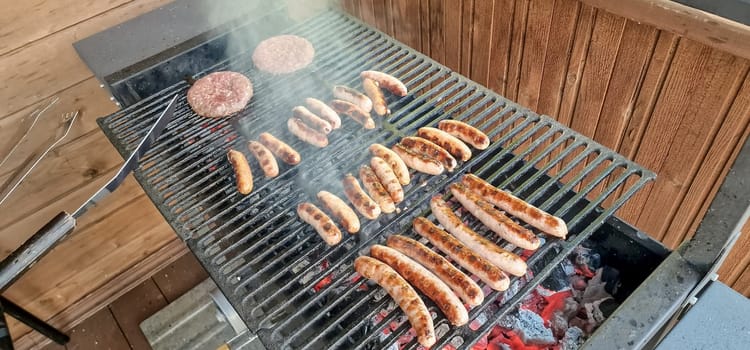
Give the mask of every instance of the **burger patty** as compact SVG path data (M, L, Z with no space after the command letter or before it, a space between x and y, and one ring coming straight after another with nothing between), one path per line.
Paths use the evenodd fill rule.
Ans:
M238 112L245 108L245 107L253 95L253 87L251 81L247 77L240 73L228 71L222 71L209 74L197 80L187 92L187 100L192 109L200 116L215 118L228 116Z
M258 69L274 74L282 74L291 73L307 66L311 63L315 54L315 50L311 43L306 39L295 35L279 35L267 39L258 44L253 54L252 58L255 65Z

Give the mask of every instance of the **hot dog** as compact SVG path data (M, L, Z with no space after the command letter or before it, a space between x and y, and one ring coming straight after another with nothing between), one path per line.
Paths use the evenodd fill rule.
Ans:
M374 121L370 115L370 114L354 104L347 101L335 99L331 101L331 107L338 113L347 115L358 123L362 125L366 129L374 129L375 125Z
M402 187L394 172L385 160L379 157L371 157L371 166L377 177L388 192L394 203L400 203L404 198L404 192Z
M379 115L383 116L390 113L387 106L387 101L386 101L382 91L374 80L368 79L363 79L363 87L367 96L369 96L372 102L374 111Z
M372 154L385 160L389 165L398 179L401 185L408 185L410 182L410 178L409 171L406 165L402 159L394 152L386 147L380 144L375 143L370 146L369 149Z
M527 269L527 264L520 257L513 253L501 248L489 240L476 233L460 219L440 196L434 196L431 200L430 204L433 214L443 227L469 248L493 264L510 274L517 276L521 276L525 274Z
M381 213L381 209L375 201L366 194L355 177L348 173L343 180L343 184L345 195L359 213L371 220L376 219Z
M313 113L325 120L329 122L333 129L337 129L341 127L341 120L339 116L333 109L323 102L317 99L313 98L306 98L305 103L312 113Z
M458 326L465 325L468 321L468 314L465 308L459 299L451 290L448 286L432 273L421 265L394 249L376 244L371 247L370 254L373 257L387 264L413 286L417 289L421 291L437 305L453 325Z
M293 149L292 147L281 141L272 135L266 132L259 134L259 142L265 146L277 157L281 159L284 163L292 165L296 165L301 161L301 157L298 152Z
M360 178L368 192L378 205L383 213L391 213L395 211L395 204L389 193L385 188L371 167L367 165L362 165L359 172Z
M478 255L455 238L435 225L424 217L416 217L413 222L414 231L426 238L439 249L449 256L460 265L479 277L483 281L494 290L503 291L509 287L509 279L505 273L485 259Z
M314 114L309 110L303 106L295 106L292 111L294 117L299 119L312 128L319 132L325 134L329 134L333 127L329 122Z
M418 341L422 346L430 348L436 341L434 326L431 316L424 303L413 288L395 271L386 264L370 257L360 256L355 260L354 267L359 274L368 279L372 280L386 290L406 315L410 323L416 332Z
M325 134L319 132L311 128L307 125L301 120L297 118L290 118L287 122L287 126L290 132L301 140L306 142L316 147L322 148L328 146L328 140Z
M462 122L454 120L443 120L438 123L438 128L460 139L478 149L483 150L489 147L490 141L488 136L474 127Z
M446 150L455 157L465 162L471 158L472 154L470 148L463 142L457 138L439 129L430 127L422 127L417 131L417 136L423 138L432 142Z
M271 178L276 177L279 173L278 163L273 155L270 150L260 143L255 141L249 141L248 144L248 148L253 154L259 163L266 177Z
M342 100L347 101L357 106L367 113L371 112L373 105L372 101L369 97L354 89L346 86L341 85L337 85L333 87L333 94L334 98Z
M466 174L461 182L474 192L478 194L485 200L490 203L546 233L556 237L565 238L568 232L566 224L561 218L552 215L524 201L505 191L501 190L478 177L472 174Z
M321 210L311 203L306 202L304 203L300 203L297 207L297 214L302 220L312 226L328 245L332 246L338 244L341 240L342 236L340 231L331 219Z
M235 173L237 189L239 193L246 195L253 191L253 179L251 170L248 162L244 154L231 148L226 155L233 168Z
M339 197L327 191L319 191L317 197L323 205L341 224L349 233L355 233L359 231L360 227L360 222L355 212Z
M454 183L449 186L452 193L461 204L486 226L508 242L524 249L534 250L538 248L541 242L532 232L514 222L465 186L459 183Z
M454 170L457 165L456 159L446 150L434 143L425 139L418 137L403 137L400 142L400 144L417 154L423 154L438 161L443 164L444 168L450 172Z
M400 144L395 144L392 149L405 163L409 167L420 172L432 175L438 175L444 173L444 167L442 163L432 158L414 152Z
M403 97L407 95L408 91L406 86L398 79L386 73L375 71L364 71L359 74L362 79L371 79L377 82L380 87L388 90L395 95Z

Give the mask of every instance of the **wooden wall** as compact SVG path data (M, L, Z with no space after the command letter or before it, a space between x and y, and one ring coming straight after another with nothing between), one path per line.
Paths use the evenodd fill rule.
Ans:
M659 178L642 190L618 212L619 216L673 248L692 236L740 147L750 132L750 62L687 38L615 15L576 0L343 0L342 6L352 14L454 70L535 111L548 115L656 172ZM746 233L723 272L728 273L724 278L750 296L750 261L739 247L750 244L750 236Z

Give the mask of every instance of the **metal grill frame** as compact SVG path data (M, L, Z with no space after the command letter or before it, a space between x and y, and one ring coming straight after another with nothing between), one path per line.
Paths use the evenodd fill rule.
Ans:
M248 73L255 85L256 95L239 118L207 120L196 117L185 103L186 83L179 83L124 110L98 120L100 127L123 156L127 155L167 100L177 93L182 95L175 118L157 144L145 157L135 177L176 232L183 238L246 322L269 349L294 347L294 337L284 333L283 325L304 316L303 312L342 285L351 276L341 272L333 284L304 302L304 306L270 321L271 315L257 315L258 302L232 280L248 261L215 257L222 251L233 250L279 217L287 221L268 237L285 230L286 237L275 243L308 248L295 260L318 259L302 268L311 272L322 260L341 255L294 293L299 296L336 269L350 272L354 257L366 253L367 246L384 241L387 232L415 236L409 232L411 218L428 214L428 199L470 170L501 188L511 189L522 198L567 220L572 234L567 241L550 240L527 261L534 274L514 295L491 292L484 303L469 312L472 320L482 313L490 319L474 332L465 327L450 327L440 338L435 348L447 344L471 346L490 330L497 319L517 305L535 287L577 246L593 233L640 188L656 175L588 138L573 131L546 116L540 116L500 96L420 54L358 20L333 9L284 31L308 37L319 51L313 66L298 74L279 79L254 71L247 57L235 57L197 75L224 68ZM362 234L346 238L336 248L327 248L314 232L296 219L293 206L303 198L314 199L312 190L288 187L309 179L314 190L331 174L341 175L369 158L366 150L351 152L350 142L356 138L390 145L403 136L413 134L419 126L433 125L443 118L465 119L481 129L489 130L494 143L451 174L433 177L418 174L413 183L425 185L407 188L405 210L398 214L363 223ZM325 150L314 150L298 141L291 144L303 154L303 164L285 169L274 181L260 180L260 170L253 164L257 184L254 193L242 199L235 193L230 168L223 156L226 147L241 145L237 140L250 139L259 131L271 130L275 134L285 134L283 122L263 121L263 128L253 127L260 115L300 103L313 84L330 85L328 81L357 86L358 72L366 68L387 71L403 79L412 92L405 99L388 98L393 114L375 130L346 129L351 133L336 139ZM367 305L369 313L356 324L349 324L332 342L321 339L328 334L315 328L316 338L330 347L387 347L409 329L407 322L385 339L377 339L386 325L402 313L392 312L355 344L347 343L381 309L389 303L389 297L371 301L379 289L373 287L358 299L358 305ZM247 232L250 222L227 231L222 228L247 217L254 207L245 203L267 194L287 190L289 197L263 210L283 209ZM274 91L282 86L291 89L296 98L263 99L264 91ZM621 186L626 187L608 208L601 207L607 197ZM585 196L607 182L602 194L588 202ZM324 42L331 32L342 33L341 41ZM344 286L347 293L356 293L362 281ZM243 237L221 249L220 244L244 233ZM439 314L435 327L445 329L446 320ZM587 179L602 164L608 164L596 177ZM554 176L547 172L568 160ZM329 173L323 168L336 162L342 162ZM233 213L231 220L218 223L219 217ZM580 171L562 183L564 175L574 170ZM340 318L327 323L331 327L340 326ZM591 157L587 166L576 169L579 163ZM585 180L589 181L576 193L573 189ZM309 318L325 317L320 309ZM506 300L500 307L494 300L502 297ZM545 159L550 160L538 169L534 166ZM306 274L298 273L287 286ZM202 214L217 210L208 220ZM337 301L325 306L330 310L337 306ZM559 146L565 146L561 153L552 154ZM581 149L572 160L565 158ZM297 250L290 249L283 253L289 255ZM263 253L254 260L265 260ZM176 208L175 203L190 203ZM219 252L208 251L215 245ZM216 219L217 226L207 228Z

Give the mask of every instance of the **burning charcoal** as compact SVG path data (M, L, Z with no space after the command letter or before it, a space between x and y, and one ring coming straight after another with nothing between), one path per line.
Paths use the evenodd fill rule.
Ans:
M568 328L560 342L560 350L574 350L579 348L583 343L583 332L580 328L576 327Z
M543 318L530 310L523 309L519 309L516 315L507 316L502 319L499 324L502 327L512 329L517 332L525 344L546 345L556 344L556 340L549 328L545 327Z
M554 291L559 291L569 287L570 285L568 275L565 269L561 266L559 266L553 270L549 277L548 277L541 283L544 287Z
M563 311L558 311L551 317L549 321L549 325L554 335L558 338L563 336L569 327L568 320Z
M606 291L606 283L602 281L602 273L603 269L598 269L594 277L590 280L588 286L584 291L583 296L581 302L583 304L587 304L604 299L611 298L613 297Z

